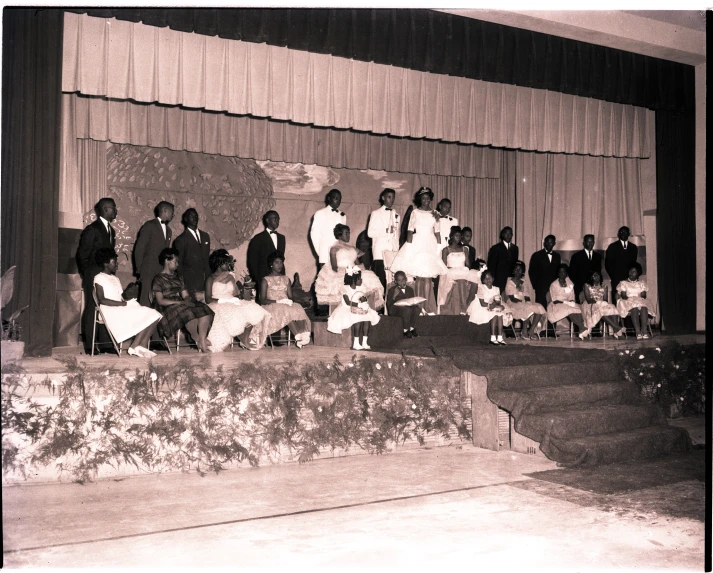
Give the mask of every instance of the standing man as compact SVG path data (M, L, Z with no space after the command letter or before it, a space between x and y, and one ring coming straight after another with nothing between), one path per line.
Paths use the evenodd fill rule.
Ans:
M155 218L146 222L139 231L133 252L136 276L141 282L140 304L144 306L150 306L149 299L153 278L162 271L163 267L159 262L159 255L164 248L170 248L172 232L168 224L172 221L174 214L174 206L170 202L160 201L154 209Z
M616 290L617 285L622 281L628 278L628 273L630 265L637 261L638 251L638 247L634 244L628 241L630 234L629 228L623 225L618 232L618 240L612 243L607 247L604 264L611 281L612 297L614 303L618 297Z
M326 196L326 207L317 211L314 215L310 233L310 237L313 246L318 256L318 272L325 264L329 263L329 251L331 247L337 240L334 235L334 229L337 224L346 225L346 216L339 208L341 204L342 197L341 192L337 189L332 189Z
M494 279L494 285L498 287L503 294L507 279L511 276L512 270L519 257L519 251L518 246L512 243L513 232L511 227L507 226L500 231L500 241L489 249L487 260L487 268L493 273Z
M451 201L447 198L440 200L437 206L437 212L439 213L440 217L437 222L440 235L440 242L438 245L436 254L440 259L443 248L447 247L449 240L451 227L455 226L459 226L458 220L448 214L451 212Z
M274 210L270 210L263 215L263 223L265 230L255 235L249 242L247 253L247 260L248 270L251 276L256 281L256 291L258 298L259 295L262 278L270 274L271 270L268 265L267 260L268 255L276 251L280 252L284 256L286 245L286 241L285 236L277 232L279 226L280 220L279 214ZM281 274L285 273L284 266Z
M580 294L583 290L584 283L594 271L598 272L601 276L602 270L602 256L593 250L595 242L595 238L593 234L588 234L583 237L583 245L584 249L573 254L570 262L569 275L574 284L575 294L575 300L579 302Z
M395 200L395 190L387 188L381 192L379 200L382 206L371 213L367 230L367 234L372 240L372 254L373 260L372 269L386 289L387 282L384 261L384 252L391 251L395 254L399 249L399 235L400 221L398 213L392 208Z
M551 284L557 279L557 269L561 262L560 254L553 251L556 241L555 235L550 235L546 236L543 242L544 248L534 253L531 257L529 264L528 275L536 296L535 301L547 309L547 301L546 296Z
M103 270L96 263L95 256L97 251L104 248L114 248L116 234L110 223L116 218L117 212L115 201L111 198L101 198L94 207L96 215L96 220L87 226L81 233L75 258L78 270L82 280L85 304L82 319L82 326L85 354L91 354L91 341L95 307L93 294L94 288L93 282L96 275Z
M199 216L195 208L189 208L183 213L181 221L185 228L184 232L174 239L173 245L179 252L179 268L183 276L186 289L197 301L203 302L205 298L205 282L210 273L209 260L210 252L210 238L208 234L198 229Z

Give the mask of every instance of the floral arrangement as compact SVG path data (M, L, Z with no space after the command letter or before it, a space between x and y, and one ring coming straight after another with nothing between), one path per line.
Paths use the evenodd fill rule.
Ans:
M343 365L336 356L330 363L264 365L259 362L245 363L229 371L209 371L207 363L193 364L183 361L167 367L150 363L147 371L95 370L72 359L66 361L67 375L62 386L48 380L45 386L58 394L58 405L46 406L22 395L27 383L21 368L2 377L2 468L4 477L26 477L34 468L55 465L61 480L64 476L82 482L95 478L100 467L130 465L144 471L195 470L202 475L209 471L219 472L227 463L246 462L256 467L260 461L289 453L302 462L310 461L324 449L360 448L370 453L382 454L392 444L415 438L422 445L429 434L451 435L453 429L464 440L470 439L470 410L460 399L458 370L446 359L421 360L403 357L392 362L368 358L354 359Z
M654 348L625 349L619 352L619 365L624 377L638 385L642 397L649 402L661 405L667 414L672 417L703 414L705 410L705 345L684 346L674 342Z

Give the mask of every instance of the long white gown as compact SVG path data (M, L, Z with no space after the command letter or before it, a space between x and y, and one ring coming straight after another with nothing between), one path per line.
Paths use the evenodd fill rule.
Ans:
M414 233L411 243L406 242L399 250L390 267L391 272L403 271L410 277L423 277L432 278L446 273L448 269L436 252L438 243L434 232L438 231L437 221L431 211L423 211L415 208L411 213L408 225L408 230Z

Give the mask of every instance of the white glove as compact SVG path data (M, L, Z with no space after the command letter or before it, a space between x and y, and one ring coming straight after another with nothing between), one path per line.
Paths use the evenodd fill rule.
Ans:
M293 302L291 299L287 298L284 298L277 301L275 301L279 304L284 304L290 306L292 306Z

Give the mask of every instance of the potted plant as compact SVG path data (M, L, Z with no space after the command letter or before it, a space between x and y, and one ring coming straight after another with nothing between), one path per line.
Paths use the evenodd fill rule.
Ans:
M3 365L16 362L24 356L24 342L20 340L21 336L21 327L18 321L19 316L28 306L22 308L13 312L7 320L2 319L2 329L0 345L1 359L1 364ZM14 287L14 277L16 267L14 265L6 271L0 280L1 300L1 310L4 310L11 300L13 295Z

